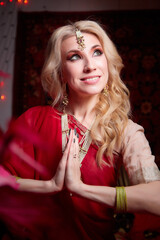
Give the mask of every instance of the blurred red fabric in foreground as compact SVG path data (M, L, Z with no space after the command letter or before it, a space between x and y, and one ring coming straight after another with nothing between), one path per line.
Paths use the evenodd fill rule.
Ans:
M58 201L60 201L59 197L61 193L56 194L53 199L53 194L45 194L21 191L18 190L18 185L15 177L5 170L1 164L0 166L0 239L4 240L23 239L31 240L56 239L77 239L74 234L74 230L71 231L69 230L74 224L70 222L71 220L68 214L68 209L64 209L62 204ZM50 146L44 141L40 137L25 126L18 125L11 121L8 131L4 134L0 129L0 163L3 162L3 157L6 151L11 151L18 156L20 160L24 161L34 169L44 175L48 174L46 170L42 165L38 164L28 155L20 149L15 140L15 139L19 138L31 142L45 151L49 151L52 155L52 146ZM63 230L60 232L58 226L62 226ZM66 234L69 232L71 234ZM66 222L63 220L66 219Z
M54 201L52 194L44 194L20 191L18 189L18 185L15 178L11 175L0 165L0 240L14 240L12 239L20 240L24 239L28 240L55 239L75 240L79 237L76 234L76 229L74 229L74 221L70 217L68 209L64 209L62 204L59 201L59 194L54 195ZM127 233L120 236L117 235L116 239L140 240L151 239L160 240L160 217L149 214L134 214L134 222L131 230ZM13 151L17 154L19 153L18 149L14 141L15 137L24 138L29 141L33 142L38 146L50 151L49 146L46 146L42 139L37 136L28 129L12 124L6 134L0 131L0 159L3 160L3 155L5 151ZM20 158L25 161L38 171L45 173L45 169L41 166L35 164L34 159L29 159L26 155L20 154ZM59 224L63 227L62 231L59 231ZM60 222L65 216L66 222ZM71 227L73 231L70 231Z

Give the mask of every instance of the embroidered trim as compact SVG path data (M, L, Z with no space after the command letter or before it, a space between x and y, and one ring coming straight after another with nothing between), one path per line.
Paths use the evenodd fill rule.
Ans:
M68 125L68 123L67 114L63 114L65 115L62 115L61 120L62 136L62 151L63 153L66 147L67 141L67 136L69 132Z
M157 166L152 166L154 167L144 167L138 170L133 174L135 175L132 175L130 179L132 183L132 184L147 183L153 181L155 181L160 180L160 172Z
M90 132L88 129L83 136L79 144L80 145L79 156L79 160L81 164L83 160L87 153L89 148L92 141L91 137L90 136ZM68 118L67 114L63 114L61 118L62 135L62 151L63 153L66 147L68 135L69 130L68 125Z

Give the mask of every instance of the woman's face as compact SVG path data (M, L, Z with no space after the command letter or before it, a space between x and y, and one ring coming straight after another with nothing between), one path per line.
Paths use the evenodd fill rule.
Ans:
M85 47L83 51L79 50L76 38L76 36L72 36L66 39L62 43L61 49L62 61L62 71L63 81L67 83L69 88L69 94L76 94L77 96L81 95L86 96L98 94L101 92L106 85L108 80L108 67L107 60L103 51L101 44L95 35L87 33L82 33L84 37L84 41Z

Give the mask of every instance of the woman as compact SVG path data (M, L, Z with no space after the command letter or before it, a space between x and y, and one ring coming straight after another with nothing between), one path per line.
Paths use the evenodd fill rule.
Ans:
M62 226L67 225L66 231L55 239L67 237L71 239L114 239L112 219L114 210L120 212L131 211L147 211L160 215L160 205L159 201L160 193L160 174L150 150L148 143L143 133L143 128L129 120L130 107L128 90L120 78L120 72L123 66L122 61L114 45L104 31L95 21L80 21L73 24L58 28L53 34L49 41L45 62L42 73L42 84L45 91L49 93L53 100L53 106L36 107L29 110L20 117L17 122L24 123L43 137L49 143L53 143L53 155L36 149L33 145L20 141L20 146L37 161L46 167L49 173L46 178L26 166L13 156L9 156L5 163L5 167L14 175L18 176L19 189L36 192L53 193L53 202L58 199L58 207L65 211L57 229L60 234ZM131 184L136 186L116 189L119 170L122 163L126 169Z

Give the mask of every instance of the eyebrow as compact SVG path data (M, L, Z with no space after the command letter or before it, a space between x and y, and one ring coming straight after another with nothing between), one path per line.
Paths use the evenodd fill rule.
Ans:
M102 49L102 46L98 44L91 47L93 48L90 49L98 48L96 47L101 47Z
M75 49L73 49L69 51L68 50L67 54L74 52L75 53L80 52L82 51ZM91 50L97 48L97 47L101 47L102 49L102 46L97 44L95 46L94 44L91 48Z

